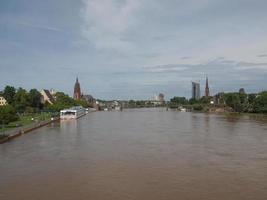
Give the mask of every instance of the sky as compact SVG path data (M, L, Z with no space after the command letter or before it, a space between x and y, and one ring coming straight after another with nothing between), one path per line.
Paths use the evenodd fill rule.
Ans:
M33 88L42 89L54 89L72 95L75 79L79 78L82 92L101 99L148 99L159 93L165 94L166 99L176 96L182 96L191 97L191 81L199 81L201 85L201 91L204 95L205 79L208 75L211 93L237 91L241 88L245 88L246 92L258 92L267 89L267 0L114 0L0 0L0 91L7 85L29 89Z

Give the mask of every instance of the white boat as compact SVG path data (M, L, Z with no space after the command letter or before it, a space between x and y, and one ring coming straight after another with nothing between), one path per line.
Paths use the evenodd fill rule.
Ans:
M80 117L84 116L86 113L86 109L81 106L74 106L76 107L72 107L68 109L61 110L60 113L60 119L78 119Z
M186 109L185 108L181 108L180 111L182 112L186 112Z
M116 111L121 111L122 110L121 106L115 106L114 109Z

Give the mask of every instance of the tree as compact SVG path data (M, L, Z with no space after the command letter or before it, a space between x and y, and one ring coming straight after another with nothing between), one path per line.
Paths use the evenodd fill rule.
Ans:
M139 100L137 101L136 102L136 106L139 107L145 107L145 101Z
M41 93L36 89L31 89L29 92L29 105L34 108L41 108Z
M259 113L267 113L267 91L263 91L265 92L261 92L255 99L253 105L253 111Z
M244 106L241 102L239 95L239 93L228 93L224 94L225 101L227 106L231 107L235 112L242 112L244 110Z
M75 104L79 106L81 106L85 108L89 107L88 106L88 104L86 100L80 99L82 100L75 100Z
M75 100L70 97L62 92L57 92L55 98L55 102L51 105L46 105L46 109L52 111L57 111L57 112L63 109L72 107L73 106L77 105L77 101L76 103Z
M3 92L3 96L6 100L8 103L8 104L12 104L14 100L14 97L16 93L16 89L12 86L8 86L10 85L6 86Z
M183 105L188 104L188 102L186 98L184 97L178 97L176 96L171 99L170 100L171 103L179 105Z
M245 93L239 93L239 95L240 103L243 104L247 103L248 97L249 96Z
M193 104L192 108L194 109L192 110L199 111L203 111L204 109L203 105L199 104Z
M128 103L130 108L134 108L136 105L135 101L134 100L130 100L129 103Z
M191 104L191 105L199 103L199 100L191 98L190 100L189 98L189 104Z
M29 96L26 90L22 88L19 88L14 96L13 103L13 104L15 108L18 112L24 112L27 106L29 106Z
M70 97L62 92L57 92L56 95L55 100L56 98L56 102L55 103L61 104L67 107L70 107L75 105L75 100Z
M188 100L184 97L180 97L176 96L172 98L171 98L169 103L168 104L169 107L172 108L177 108L179 106L188 104Z
M253 104L255 100L257 95L255 94L248 94L248 102L249 104Z
M212 97L207 96L209 97L204 96L202 97L201 97L200 101L199 99L200 103L205 104L210 104L210 103L212 99Z
M0 109L0 123L9 124L11 122L18 120L18 115L16 113L15 109L10 105L4 105L6 106L1 106Z

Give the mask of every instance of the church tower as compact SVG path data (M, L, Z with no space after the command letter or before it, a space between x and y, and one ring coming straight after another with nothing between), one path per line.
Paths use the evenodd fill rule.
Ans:
M77 100L81 99L81 93L80 84L78 80L78 78L76 78L76 81L74 87L74 92L73 97L76 101Z
M205 94L206 97L209 97L210 93L209 92L208 77L206 77L206 81Z

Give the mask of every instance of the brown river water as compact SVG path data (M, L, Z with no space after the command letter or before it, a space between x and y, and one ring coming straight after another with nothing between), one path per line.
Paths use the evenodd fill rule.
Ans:
M201 113L183 113L175 111L168 111L161 109L141 109L125 110L121 112L100 112L90 113L76 121L64 121L41 128L7 143L0 145L0 200L6 200L103 200L232 200L267 200L267 120L250 116L205 114Z

